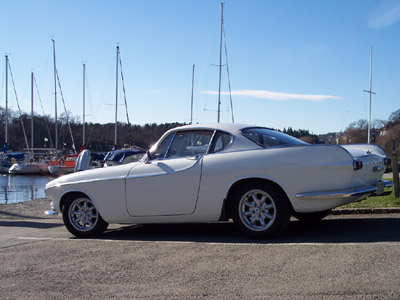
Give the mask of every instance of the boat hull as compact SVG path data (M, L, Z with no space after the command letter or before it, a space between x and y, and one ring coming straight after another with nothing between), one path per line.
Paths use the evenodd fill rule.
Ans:
M8 173L13 174L21 174L32 175L41 175L39 174L47 175L50 173L48 169L48 165L43 163L35 163L19 164L17 163L12 165L8 171Z

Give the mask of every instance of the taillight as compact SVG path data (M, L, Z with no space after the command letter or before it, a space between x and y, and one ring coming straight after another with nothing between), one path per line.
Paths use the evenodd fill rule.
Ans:
M391 158L390 157L386 157L385 156L384 161L385 166L390 166L391 164Z
M363 166L363 165L362 161L358 160L354 160L353 163L353 168L354 170L358 170L362 168Z

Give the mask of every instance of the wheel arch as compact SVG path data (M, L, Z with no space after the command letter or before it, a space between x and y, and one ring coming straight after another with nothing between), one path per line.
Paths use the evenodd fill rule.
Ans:
M289 199L289 198L284 190L280 185L273 181L263 178L253 177L251 178L247 178L241 179L232 184L227 194L223 207L222 218L227 220L231 218L232 218L232 211L231 207L232 207L233 196L238 189L240 187L246 184L251 183L269 184L281 192L284 197L285 197L290 209L290 213L292 213L293 209L292 205Z
M59 206L61 211L62 212L64 208L65 201L70 198L75 197L73 198L80 197L85 197L90 199L90 197L84 193L80 191L70 191L66 193L61 197Z

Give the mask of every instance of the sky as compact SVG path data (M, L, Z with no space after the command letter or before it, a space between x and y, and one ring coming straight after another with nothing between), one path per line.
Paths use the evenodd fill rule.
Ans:
M55 42L56 64L66 108L72 117L83 120L83 62L86 66L85 101L85 118L88 123L114 123L117 106L118 122L127 122L122 80L119 73L118 102L116 107L116 46L119 46L129 119L132 124L183 122L189 123L191 119L192 70L194 65L193 123L217 122L221 3L215 0L147 0L79 1L43 0L27 1L2 1L0 13L0 50L1 56L0 83L0 106L5 107L5 56L8 55L12 74L9 78L9 107L17 112L17 99L22 111L31 113L31 71L37 82L34 94L34 111L38 114L55 115L53 59L53 38ZM344 131L351 122L369 118L369 94L363 90L370 90L370 58L372 45L372 120L387 120L392 112L400 108L400 1L348 0L254 0L248 1L226 0L223 7L224 31L227 57L223 48L221 82L221 122L233 122L229 94L229 83L231 88L234 122L276 128L306 129L315 134ZM56 94L58 115L65 112L59 89Z

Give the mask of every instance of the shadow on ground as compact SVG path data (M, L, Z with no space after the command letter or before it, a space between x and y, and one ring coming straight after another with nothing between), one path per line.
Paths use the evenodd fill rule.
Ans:
M189 224L166 224L140 225L126 226L122 225L117 229L107 231L97 239L153 241L194 242L221 243L244 243L267 244L294 243L360 243L383 242L400 242L400 218L389 217L373 218L366 217L362 218L332 219L327 219L315 224L309 224L293 220L289 224L287 230L277 238L262 240L258 240L250 239L238 233L233 223L229 222L223 223Z
M20 220L13 220L1 221L0 219L0 227L20 227L31 228L44 229L48 229L63 226L63 224L59 222L60 223L52 223L36 221Z

